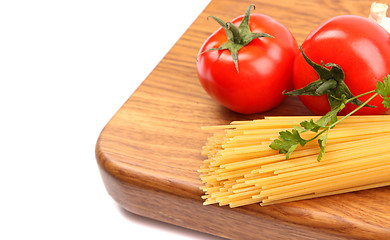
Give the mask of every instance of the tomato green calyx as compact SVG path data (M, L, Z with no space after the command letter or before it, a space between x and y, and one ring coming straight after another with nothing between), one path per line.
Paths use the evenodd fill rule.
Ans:
M228 41L224 43L218 47L209 49L199 54L202 54L208 51L215 50L229 50L234 61L237 72L239 72L238 63L238 53L241 48L249 44L254 39L262 37L267 37L272 38L274 37L270 35L265 33L254 33L250 31L249 26L249 19L252 6L255 10L255 8L253 4L248 7L248 8L242 21L238 27L230 22L225 23L224 21L214 16L209 16L219 23L220 25L225 31Z
M319 77L318 80L311 83L300 89L295 90L288 92L284 92L285 95L290 95L294 96L303 95L318 96L326 94L329 102L332 108L332 105L341 104L341 100L344 96L347 99L354 99L350 102L358 106L360 106L364 103L354 97L347 86L344 82L345 76L343 71L341 67L334 63L330 63L324 64L322 60L320 65L315 63L306 56L303 51L301 47L300 48L303 56L307 63L315 70ZM364 105L367 107L375 107L370 105Z

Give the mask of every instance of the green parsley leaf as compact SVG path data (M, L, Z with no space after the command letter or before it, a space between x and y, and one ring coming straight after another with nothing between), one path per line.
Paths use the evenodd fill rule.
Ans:
M337 114L343 109L345 105L343 104L341 104L341 105L333 109L323 116L318 120L317 119L316 123L319 127L324 128L329 124L332 124L337 121Z
M388 77L384 77L383 82L379 81L377 83L375 91L380 95L383 100L382 103L386 108L390 108L390 75L386 76Z
M321 160L325 153L325 151L327 140L329 129L330 128L328 128L325 135L320 136L318 140L318 143L320 148L320 152L318 156L317 155L317 160L318 162L321 161Z
M274 140L270 145L271 148L275 150L279 150L279 153L286 154L286 159L288 159L291 153L296 149L298 145L304 146L307 142L307 140L303 139L300 135L300 134L296 129L292 129L291 131L286 130L286 131L279 132L279 138Z
M320 126L316 123L312 120L314 119L310 119L310 121L304 121L299 124L304 128L305 131L319 132L317 131L322 127Z

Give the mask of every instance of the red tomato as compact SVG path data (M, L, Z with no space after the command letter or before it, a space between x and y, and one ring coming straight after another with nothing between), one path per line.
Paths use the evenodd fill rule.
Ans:
M199 55L197 65L198 76L201 84L207 93L222 105L236 112L246 114L256 113L270 110L282 102L286 97L281 93L292 88L292 67L295 56L299 50L295 39L288 29L271 17L261 14L251 14L249 20L249 27L252 32L259 33L267 33L275 38L263 37L254 39L250 43L239 50L238 55L238 66L239 72L237 72L233 59L229 50L212 50ZM199 52L200 53L212 48L216 48L227 41L226 33L223 28L219 28L216 32L211 35L204 43ZM239 16L231 21L234 25L238 27L244 16Z
M302 49L306 56L317 64L321 64L321 60L325 63L334 63L339 65L343 69L345 76L345 83L348 87L354 96L376 89L377 81L381 80L390 73L390 34L377 24L365 18L357 16L345 15L332 18L322 24L310 33L302 45ZM294 64L293 76L294 88L299 89L318 79L318 76L312 67L308 64L300 53L296 57ZM330 109L326 95L320 96L299 96L304 105L315 114L320 115L326 114ZM356 112L356 114L364 115L369 114L383 114L387 109L381 104L382 99L378 96L368 103L378 107L374 108L364 107ZM358 106L348 103L344 109L339 114L344 115L350 112ZM358 99L363 102L372 95L366 95Z

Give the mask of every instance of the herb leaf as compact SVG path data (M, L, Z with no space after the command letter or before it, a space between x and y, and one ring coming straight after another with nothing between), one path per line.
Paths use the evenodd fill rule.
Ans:
M332 109L318 120L314 123L313 119L302 121L299 126L293 126L293 130L291 132L286 130L279 133L279 138L274 140L270 145L271 148L275 150L279 150L279 153L283 153L286 154L286 159L288 159L292 153L299 145L303 146L307 143L319 137L318 142L320 148L320 152L316 161L320 161L325 153L325 149L327 141L328 131L334 126L338 120L337 115L345 106L346 100L344 94L341 99L337 99L337 101L329 101ZM309 131L317 133L319 130L323 130L311 139L303 139L300 134L301 133Z
M314 132L318 132L318 131L320 128L320 126L316 123L312 120L314 119L310 119L310 121L304 121L299 124L307 131L308 130Z
M316 123L319 127L324 128L329 124L331 124L335 123L338 119L337 120L337 115L345 106L344 102L342 100L341 102L336 105L337 106L332 106L331 110L323 116L318 120L317 119Z
M297 129L293 129L290 131L286 130L286 131L279 132L279 138L274 140L270 145L271 148L275 150L279 150L279 153L286 154L286 159L288 159L291 154L298 146L299 145L304 146L308 141L304 139L300 136L300 134Z
M390 96L389 98L390 92L390 75L386 76L388 77L384 77L383 82L383 83L380 81L377 83L375 91L380 95L383 100L382 103L386 108L390 108Z
M317 158L318 163L320 160L321 162L321 160L325 153L325 151L327 140L329 129L329 127L326 131L326 134L319 137L318 142L320 148L320 152Z

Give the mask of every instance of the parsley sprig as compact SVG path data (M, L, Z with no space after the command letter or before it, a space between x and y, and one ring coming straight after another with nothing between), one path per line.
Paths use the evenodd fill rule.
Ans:
M383 100L382 103L386 108L390 108L390 96L389 98L390 92L390 75L388 75L387 78L384 78L383 83L379 81L376 86L375 93L376 91L376 94L380 95Z
M270 148L280 151L278 152L286 155L287 160L293 152L299 145L303 146L309 142L317 139L320 151L316 161L320 161L324 155L329 131L340 122L354 113L363 107L374 107L367 104L378 95L383 99L382 103L386 108L390 108L390 74L383 78L383 81L378 81L375 89L357 96L353 96L344 82L344 74L341 68L335 63L318 65L306 57L301 49L303 55L306 60L316 71L319 76L318 80L300 89L284 93L287 95L305 95L318 96L323 94L327 95L331 110L315 122L313 119L302 121L299 126L293 126L293 129L279 132L279 137L270 144ZM347 103L351 103L357 105L358 107L338 120L337 114L343 109ZM309 139L305 139L300 135L305 132L313 132L318 134ZM372 93L372 96L364 102L359 101L358 98Z

